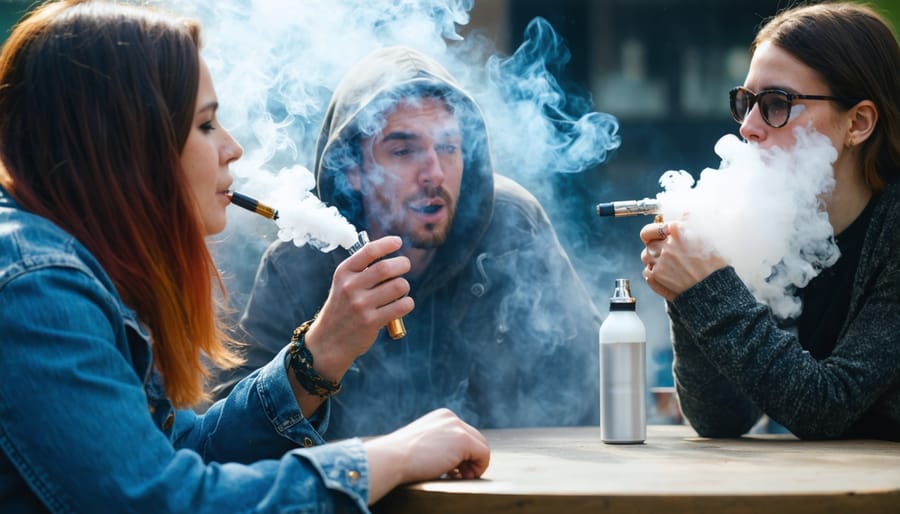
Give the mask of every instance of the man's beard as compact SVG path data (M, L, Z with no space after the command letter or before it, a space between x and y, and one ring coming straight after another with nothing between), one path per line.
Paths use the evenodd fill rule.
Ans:
M439 247L445 243L451 229L455 213L454 205L449 194L442 186L435 188L428 188L416 195L404 199L402 203L404 213L408 210L408 206L426 199L439 198L443 199L443 207L446 211L446 223L441 226L433 224L426 224L420 227L417 222L414 227L410 219L404 215L402 218L393 220L385 229L385 233L398 235L404 239L404 246L419 249L433 249Z

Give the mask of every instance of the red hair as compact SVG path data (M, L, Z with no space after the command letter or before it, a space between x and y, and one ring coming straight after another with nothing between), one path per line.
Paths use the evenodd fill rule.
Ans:
M214 292L225 290L206 243L203 226L179 162L191 126L199 82L199 25L138 8L95 2L64 1L41 7L16 26L0 54L0 148L5 168L0 180L23 207L56 223L82 243L93 254L111 278L124 302L133 309L151 333L155 363L163 378L167 395L176 407L187 407L206 399L204 354L216 365L227 367L240 361L223 344L228 340L217 319Z

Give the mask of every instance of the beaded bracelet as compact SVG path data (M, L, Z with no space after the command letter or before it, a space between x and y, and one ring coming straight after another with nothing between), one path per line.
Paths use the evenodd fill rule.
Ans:
M289 350L289 364L297 380L302 387L311 394L324 398L328 397L339 392L342 385L341 381L333 382L321 376L313 367L313 356L305 344L305 335L315 318L306 322L294 329Z

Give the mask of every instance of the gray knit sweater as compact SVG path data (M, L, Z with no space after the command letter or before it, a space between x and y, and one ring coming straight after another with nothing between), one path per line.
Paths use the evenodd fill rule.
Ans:
M674 374L682 411L699 435L711 437L737 437L747 432L764 413L803 439L859 437L900 440L900 184L893 184L877 198L853 283L849 309L833 353L819 361L803 350L794 333L780 329L767 306L758 303L730 266L717 271L676 298L668 305L675 353Z

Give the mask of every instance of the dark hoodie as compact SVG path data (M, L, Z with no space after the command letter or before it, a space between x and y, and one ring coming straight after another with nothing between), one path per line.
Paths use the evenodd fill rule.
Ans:
M377 342L345 373L343 390L330 401L330 421L322 427L328 439L383 433L397 428L434 408L447 407L480 428L595 424L599 422L597 332L601 320L539 203L522 187L492 170L483 118L474 102L438 63L410 49L396 47L377 50L352 69L333 94L317 144L315 163L319 199L336 207L358 229L365 229L360 202L345 179L345 169L359 158L357 140L368 131L367 121L413 90L442 94L453 105L463 131L464 172L456 212L447 242L439 248L425 274L411 284L416 309L404 319L408 336L395 342L382 331ZM275 242L264 254L241 325L248 337L247 365L220 377L220 397L239 379L270 360L288 341L294 327L313 316L326 300L334 270L347 253L341 248L327 255L308 247L297 248L290 242Z

